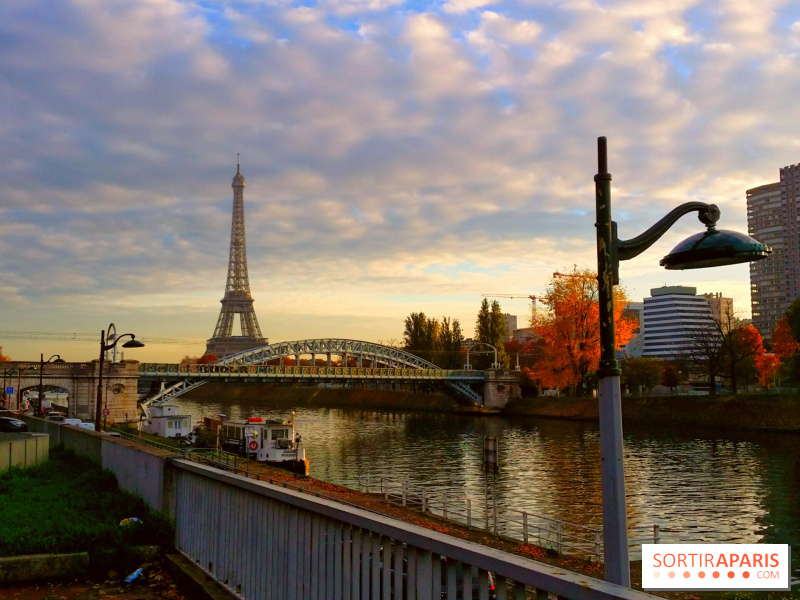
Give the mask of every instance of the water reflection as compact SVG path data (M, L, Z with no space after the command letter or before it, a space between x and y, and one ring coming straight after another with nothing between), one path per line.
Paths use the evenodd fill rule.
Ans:
M360 477L395 477L481 499L487 492L494 493L500 511L510 508L599 528L602 523L602 510L599 437L596 425L552 420L489 418L417 412L297 408L296 423L311 461L311 474L318 479L355 487ZM663 542L686 542L790 543L800 556L800 449L797 435L696 432L627 426L625 438L625 451L629 522L631 526L661 525ZM240 400L236 405L180 400L182 411L197 417L223 412L236 419L255 415L287 419L289 409ZM483 467L483 436L498 436L500 468L495 477L488 480Z

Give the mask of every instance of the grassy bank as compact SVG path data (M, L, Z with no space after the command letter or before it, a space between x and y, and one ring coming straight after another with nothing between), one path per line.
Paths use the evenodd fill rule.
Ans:
M118 488L115 476L92 462L71 452L56 448L51 452L49 461L27 469L12 468L0 475L0 497L4 498L0 506L0 556L12 556L47 553L125 551L139 545L171 545L174 536L172 526L167 517L148 508L143 500ZM135 516L143 522L120 526L121 520Z
M671 396L635 398L626 396L622 401L623 420L627 423L654 424L669 426L687 426L710 427L718 429L739 429L800 432L800 396L760 395L718 396L714 398L706 396ZM537 398L511 401L503 413L509 415L596 421L598 417L598 402L596 398Z

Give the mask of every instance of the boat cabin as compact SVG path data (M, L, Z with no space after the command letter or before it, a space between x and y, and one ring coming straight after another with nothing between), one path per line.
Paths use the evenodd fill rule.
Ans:
M147 416L142 423L142 431L155 435L172 438L188 436L191 431L191 415L178 415L178 407L173 405L152 406L147 412Z
M294 430L294 422L264 419L260 417L253 417L243 420L235 420L223 421L207 418L206 427L218 433L221 447L259 461L278 463L290 461L305 461L305 450L300 445L301 438Z

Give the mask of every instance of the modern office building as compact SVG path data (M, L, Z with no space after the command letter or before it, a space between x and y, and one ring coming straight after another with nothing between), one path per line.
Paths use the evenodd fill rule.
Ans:
M767 344L771 342L771 335L777 323L793 300L800 295L800 225L797 220L800 209L800 165L792 165L780 169L780 181L747 190L748 231L751 236L772 247L773 253L765 259L750 263L751 301L753 324L761 334Z
M631 302L623 309L622 318L633 319L637 324L628 343L622 349L622 355L626 357L641 358L644 351L644 302Z
M669 359L677 359L686 355L688 350L704 336L715 335L718 330L712 314L711 308L705 296L697 294L696 287L678 286L666 286L661 288L651 289L651 297L644 299L644 316L643 320L644 346L642 356Z

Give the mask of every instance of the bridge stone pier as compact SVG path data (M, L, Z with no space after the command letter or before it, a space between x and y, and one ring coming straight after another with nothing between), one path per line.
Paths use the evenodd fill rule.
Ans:
M497 370L486 371L486 378L484 386L484 407L487 409L494 409L498 410L504 408L511 399L521 398L520 377L519 372L515 371Z
M70 363L45 363L42 375L42 384L45 397L48 391L67 392L68 414L86 420L94 421L99 369L99 359L90 362ZM124 360L116 363L104 362L103 375L103 396L110 413L108 420L114 422L137 419L137 390L139 374L139 361ZM7 396L5 407L16 411L24 394L29 391L37 392L39 383L40 362L11 361L2 363L6 387L14 387L14 394Z

